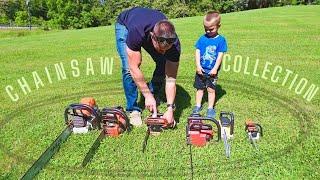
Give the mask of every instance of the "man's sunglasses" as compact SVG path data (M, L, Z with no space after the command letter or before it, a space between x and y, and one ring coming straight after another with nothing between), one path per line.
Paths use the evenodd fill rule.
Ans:
M178 38L170 38L158 37L154 35L153 37L154 37L156 41L160 43L164 43L165 42L169 44L173 44L176 40Z

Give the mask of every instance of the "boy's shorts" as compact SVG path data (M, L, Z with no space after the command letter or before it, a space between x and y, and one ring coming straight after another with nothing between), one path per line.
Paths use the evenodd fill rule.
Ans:
M194 84L194 88L196 88L198 90L203 90L209 87L209 88L216 89L216 87L218 78L217 74L216 76L212 76L205 74L204 75L200 75L196 73L195 78Z

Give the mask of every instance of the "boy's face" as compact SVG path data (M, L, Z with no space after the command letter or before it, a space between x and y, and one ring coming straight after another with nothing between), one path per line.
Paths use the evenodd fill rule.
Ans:
M220 28L220 24L213 24L209 22L204 22L204 28L206 33L209 37L213 37L217 35L218 33L218 29Z

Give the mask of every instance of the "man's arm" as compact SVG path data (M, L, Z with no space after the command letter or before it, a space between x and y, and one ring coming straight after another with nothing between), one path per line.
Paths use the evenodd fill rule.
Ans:
M176 81L177 73L179 65L179 63L177 62L166 61L165 71L166 75L166 83L165 87L167 102L169 104L173 104L175 99L176 93Z
M142 72L139 67L140 67L142 60L141 52L139 51L134 51L127 47L128 61L129 66L131 75L135 83L145 98L145 105L149 110L153 112L157 112L156 107L156 102L150 90L149 89L145 80Z

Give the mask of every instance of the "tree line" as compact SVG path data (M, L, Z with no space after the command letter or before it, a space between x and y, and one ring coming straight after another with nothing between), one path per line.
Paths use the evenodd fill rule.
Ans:
M200 15L210 10L216 10L222 13L227 13L237 11L288 5L320 4L320 0L160 0L107 0L0 0L0 25L25 26L30 23L34 26L38 26L47 29L51 28L56 29L77 29L109 25L113 23L120 12L127 8L139 6L144 7L148 7L160 10L170 18L176 18Z

